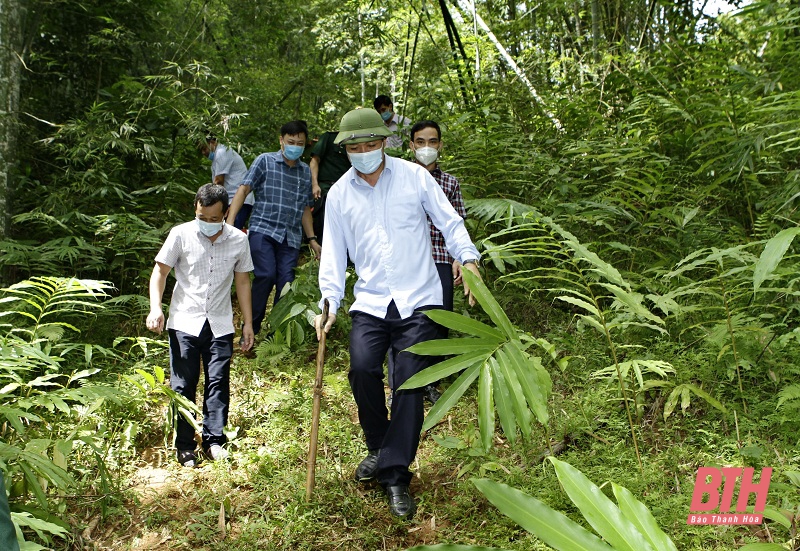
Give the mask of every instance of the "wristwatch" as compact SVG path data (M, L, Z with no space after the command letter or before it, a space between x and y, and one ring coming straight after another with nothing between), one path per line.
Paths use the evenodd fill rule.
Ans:
M318 241L318 240L317 236L309 236L305 239L309 242L314 241Z
M477 266L475 267L480 267L480 264L478 259L473 259L468 259L462 262L462 265L470 264L474 264Z

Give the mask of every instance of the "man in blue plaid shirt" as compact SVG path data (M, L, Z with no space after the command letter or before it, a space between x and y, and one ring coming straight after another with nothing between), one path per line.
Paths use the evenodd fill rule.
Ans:
M258 335L265 315L267 302L274 286L277 292L274 300L276 304L285 285L294 280L294 269L297 265L304 231L318 259L321 249L313 232L313 220L310 208L313 202L310 170L307 164L299 160L304 150L309 135L304 121L292 121L283 125L280 130L280 151L260 154L254 161L235 195L228 214L228 224L232 223L250 190L254 192L255 199L248 232L250 248L254 267L254 278L252 286L253 330Z

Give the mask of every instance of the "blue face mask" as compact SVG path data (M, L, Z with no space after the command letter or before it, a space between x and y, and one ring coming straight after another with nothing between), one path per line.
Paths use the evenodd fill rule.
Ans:
M284 144L283 149L283 154L286 159L292 161L296 160L300 158L304 151L304 147L303 146Z
M380 166L383 160L383 148L363 153L348 153L349 160L354 168L360 173L366 175L374 173Z
M201 233L208 237L212 237L222 230L224 222L213 223L200 220L196 218L195 220L198 226Z
M213 161L215 156L215 152L213 151L209 152L209 153L207 158L211 161Z
M382 113L381 114L382 119L386 122L390 120L392 118L393 114L394 113L390 110L389 110Z

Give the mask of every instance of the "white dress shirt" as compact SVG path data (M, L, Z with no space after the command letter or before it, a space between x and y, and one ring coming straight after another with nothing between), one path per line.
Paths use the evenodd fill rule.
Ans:
M328 298L331 313L336 313L344 293L348 252L359 277L354 289L355 301L351 308L384 319L390 301L394 300L402 319L407 319L418 307L442 305L442 286L432 258L430 235L426 213L443 234L450 254L461 261L480 257L467 232L463 220L454 209L438 184L425 168L417 164L385 155L385 168L373 188L351 168L332 187L328 193L325 212L325 237L319 273L319 281L322 298L320 305Z
M248 272L253 270L247 235L230 225L224 223L222 234L213 242L200 232L195 220L174 227L170 232L155 260L174 269L176 281L169 310L167 327L198 337L207 319L215 337L234 333L231 299L231 287L235 272Z

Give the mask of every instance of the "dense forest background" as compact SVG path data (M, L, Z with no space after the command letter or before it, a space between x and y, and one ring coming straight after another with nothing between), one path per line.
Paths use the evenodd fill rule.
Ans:
M0 123L0 203L6 216L0 235L0 465L24 549L161 549L187 545L205 549L395 549L439 543L472 544L517 549L561 549L516 514L544 504L569 515L551 522L591 527L614 549L645 549L633 536L609 537L567 488L586 483L569 463L598 484L624 483L680 549L798 549L800 389L797 233L800 192L800 1L732 2L723 16L696 0L394 1L320 0L294 5L265 0L1 0L0 15L2 119ZM317 346L306 323L318 300L313 259L301 266L289 300L269 318L276 334L261 343L256 359L237 358L236 469L209 469L189 479L165 464L174 486L155 497L136 492L138 472L168 463L172 415L192 411L165 387L164 341L145 335L146 290L154 255L169 228L192 217L192 194L211 174L196 145L211 130L249 162L259 153L278 149L278 127L289 119L307 120L312 138L336 127L341 114L381 94L393 96L396 111L413 120L433 118L443 126L443 168L460 178L469 213L468 226L485 258L482 309L456 309L492 329L451 321L473 348L435 373L449 392L428 418L421 456L420 512L413 527L391 524L377 498L346 482L362 451L346 388L347 320L330 337L327 437L317 501L302 502L303 449L309 412L309 362ZM762 526L686 526L697 466L774 467L766 524ZM437 351L462 354L463 340ZM501 508L499 494L524 505ZM509 486L490 491L486 477ZM671 547L647 536L655 551Z

